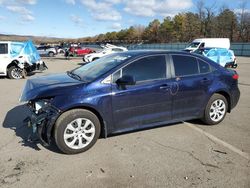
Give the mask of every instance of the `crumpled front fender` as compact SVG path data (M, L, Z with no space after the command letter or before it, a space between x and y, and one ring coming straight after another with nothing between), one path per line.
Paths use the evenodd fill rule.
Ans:
M23 123L29 127L32 128L34 134L35 133L36 133L44 146L46 146L50 145L51 141L51 137L52 129L57 119L60 115L61 114L60 110L50 105L44 109L39 114L35 113L32 107L28 105L31 112L31 115L25 119Z

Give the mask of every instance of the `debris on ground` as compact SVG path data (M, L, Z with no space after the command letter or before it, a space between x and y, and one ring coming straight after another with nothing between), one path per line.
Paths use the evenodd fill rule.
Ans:
M215 152L223 154L227 154L228 153L223 151L217 150L212 150Z
M104 169L102 168L100 168L101 172L104 173L105 173Z

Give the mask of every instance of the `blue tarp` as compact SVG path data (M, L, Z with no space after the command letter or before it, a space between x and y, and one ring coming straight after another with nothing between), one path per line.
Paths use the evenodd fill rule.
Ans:
M13 58L17 56L20 56L24 55L26 56L29 63L35 64L41 59L40 56L37 51L32 41L30 40L26 42L11 42L11 46L10 53Z

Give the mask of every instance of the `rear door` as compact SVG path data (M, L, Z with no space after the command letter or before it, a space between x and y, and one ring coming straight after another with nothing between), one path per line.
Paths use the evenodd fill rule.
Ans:
M178 86L177 92L173 94L173 119L184 119L191 118L199 116L200 113L204 107L206 103L208 90L213 81L213 76L210 65L204 61L198 58L192 56L186 55L172 55L173 80Z
M135 61L121 69L113 74L112 94L113 118L117 130L121 131L141 128L148 125L153 125L162 122L167 121L171 119L172 107L172 97L170 93L171 82L169 78L168 72L169 68L168 68L165 55L155 55L151 56L144 57ZM135 77L136 84L132 86L128 86L124 89L119 88L115 82L121 75L129 75Z
M6 69L7 67L10 62L10 58L9 54L8 43L0 43L0 74L5 75L6 73Z

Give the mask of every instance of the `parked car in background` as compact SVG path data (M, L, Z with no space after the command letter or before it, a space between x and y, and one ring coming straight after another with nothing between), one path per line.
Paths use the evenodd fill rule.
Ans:
M190 52L194 52L196 50L204 48L224 48L229 49L230 47L230 42L229 38L199 38L201 39L196 39L192 41L193 42L189 44L187 48L185 48L185 51Z
M32 42L33 41L21 42L5 41L1 41L0 44L0 76L7 76L12 79L19 79L25 76L26 76L26 74L35 70L43 70L47 68L45 64L41 59L35 47Z
M64 54L65 52L64 48L60 46L57 46L55 47L58 54Z
M238 88L238 74L234 70L226 69L209 59L193 53L170 51L129 51L109 55L75 69L66 73L40 77L28 80L25 86L20 101L26 102L32 114L24 122L32 126L34 131L36 131L43 143L49 144L52 136L60 150L65 153L72 154L85 151L92 147L100 136L106 137L109 135L115 134L164 125L171 123L194 119L202 119L206 124L213 125L220 123L225 117L236 105L240 96L240 92Z
M70 47L68 51L69 52L69 56L80 56L91 53L92 53L96 52L92 49L78 46L79 47Z
M56 55L57 53L57 51L55 47L47 46L40 46L36 48L38 49L37 50L40 56L47 56L52 57Z
M237 66L236 58L233 51L229 49L223 48L202 48L204 49L199 49L194 52L205 56L217 63L224 67L229 68L236 68Z
M100 51L95 53L91 53L87 55L84 56L83 59L84 62L88 63L96 60L107 55L114 53L127 51L127 48L113 45L109 44L104 45L106 46L102 46L103 50Z

